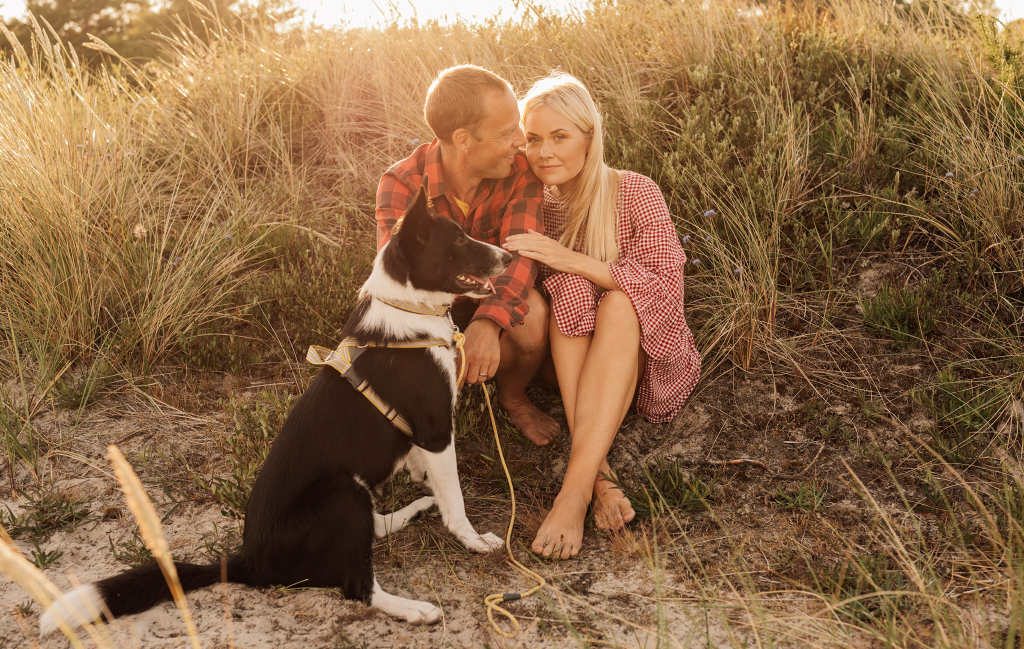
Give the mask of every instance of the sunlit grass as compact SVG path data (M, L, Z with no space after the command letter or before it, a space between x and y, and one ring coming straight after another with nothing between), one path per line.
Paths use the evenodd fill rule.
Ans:
M1021 293L1024 252L1019 184L1024 162L1018 60L994 69L972 20L938 5L899 5L843 0L825 7L681 3L598 2L570 16L529 14L516 22L392 25L376 30L278 32L262 27L227 34L212 16L202 36L185 30L165 43L165 61L89 70L41 26L33 49L15 49L0 62L0 350L4 362L0 401L6 459L42 483L55 450L35 433L31 421L54 398L81 410L115 386L164 363L235 372L264 360L295 361L309 343L329 344L351 309L351 297L373 254L373 196L381 173L431 136L420 115L425 89L439 69L462 61L483 65L510 79L520 93L554 68L574 73L590 87L605 115L609 164L649 175L662 187L687 254L687 311L708 375L731 365L748 371L768 360L809 382L849 388L852 342L833 324L862 304L865 325L899 333L900 350L915 346L935 362L935 375L913 393L934 422L916 460L929 507L943 516L940 540L894 518L850 472L844 476L875 515L886 554L862 556L852 543L822 565L796 553L770 568L789 580L776 591L692 563L683 517L716 506L708 484L678 473L635 489L651 496L651 525L619 545L642 557L656 581L656 619L641 630L665 646L806 644L837 647L861 640L889 646L1011 646L1020 639L1024 602L1019 466L1021 455ZM931 286L935 300L895 302L889 289L861 297L838 272L872 254L889 259L913 247L949 261L959 284ZM229 444L240 468L233 480L201 484L238 515L271 435L261 429L259 444ZM666 579L668 561L687 567L704 614L680 634L666 622L676 594ZM825 496L809 478L801 488L777 492L776 508L786 515L816 515ZM800 364L813 351L834 359L836 368L814 375ZM572 628L572 598L548 605ZM611 618L588 604L584 618L603 629ZM956 350L936 331L964 324ZM895 490L908 479L879 454ZM848 432L838 425L823 440L846 444ZM475 413L461 413L459 435L465 439ZM887 417L865 396L864 411ZM985 485L966 473L983 466ZM953 497L951 483L970 496ZM986 615L1008 623L981 624Z

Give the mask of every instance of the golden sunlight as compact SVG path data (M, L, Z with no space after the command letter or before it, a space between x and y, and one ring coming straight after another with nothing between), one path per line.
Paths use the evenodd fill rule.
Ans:
M307 22L325 26L371 26L382 22L391 22L395 19L406 21L414 18L422 22L436 19L445 23L460 17L471 22L479 22L492 17L509 18L529 10L525 2L518 2L518 9L514 0L390 0L359 2L338 2L334 0L295 0L295 4L303 11ZM21 17L25 10L25 0L0 0L0 18ZM572 0L534 0L531 4L549 11L563 12L579 3ZM1024 2L1024 0L1005 0L1011 2Z

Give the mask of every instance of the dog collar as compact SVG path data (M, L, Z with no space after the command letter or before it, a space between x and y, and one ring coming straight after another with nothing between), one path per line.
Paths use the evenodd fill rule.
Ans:
M449 315L451 307L448 305L437 307L430 306L418 303L409 302L398 300L389 300L378 297L374 297L374 299L393 307L404 311L412 313L442 317Z

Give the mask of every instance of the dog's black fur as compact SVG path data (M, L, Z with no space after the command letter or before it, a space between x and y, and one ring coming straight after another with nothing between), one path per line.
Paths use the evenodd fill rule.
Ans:
M334 368L325 365L294 406L259 473L247 505L242 549L227 559L227 581L254 586L291 585L338 588L348 598L370 602L374 585L372 550L375 533L372 493L399 468L414 444L427 453L440 453L452 443L453 381L428 349L388 349L369 347L353 364L359 375L368 380L380 397L406 418L414 431L411 439L396 428ZM481 287L460 281L459 276L491 277L501 271L512 257L508 253L472 240L457 223L431 213L422 188L375 265L374 273L383 272L391 282L422 292L449 294L448 303L457 295L480 295ZM115 617L143 611L172 597L156 564L152 562L93 584L106 607ZM400 336L386 327L366 326L366 314L374 305L370 277L363 295L340 336L381 344ZM201 565L175 562L184 591L211 585L221 580L221 564ZM429 337L413 331L412 338Z

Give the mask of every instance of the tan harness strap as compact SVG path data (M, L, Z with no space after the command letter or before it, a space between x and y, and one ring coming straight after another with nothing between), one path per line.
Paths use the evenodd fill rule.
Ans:
M359 376L353 366L356 358L368 348L419 349L442 346L454 349L460 353L462 359L460 373L456 383L462 382L466 366L465 356L461 352L466 338L461 332L453 331L453 340L433 339L418 341L399 341L383 343L367 343L360 345L354 337L347 337L334 349L311 345L307 352L306 360L313 365L329 365L335 369L397 428L405 434L412 437L413 432L410 423L390 406L373 390L368 381Z

